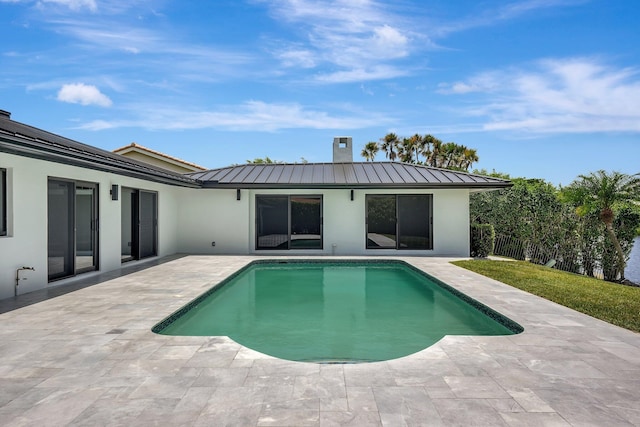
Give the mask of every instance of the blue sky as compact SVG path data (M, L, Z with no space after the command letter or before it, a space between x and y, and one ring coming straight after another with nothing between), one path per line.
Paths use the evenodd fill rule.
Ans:
M555 184L568 184L579 175L600 169L640 173L640 37L640 6L636 0L514 0L398 1L220 0L216 1L140 0L0 0L0 108L12 112L12 119L109 150L134 142L213 169L263 156L285 161L331 162L333 136L353 136L356 160L363 145L393 131L401 136L426 133L476 149L481 160L473 167L494 170L516 177L543 178Z

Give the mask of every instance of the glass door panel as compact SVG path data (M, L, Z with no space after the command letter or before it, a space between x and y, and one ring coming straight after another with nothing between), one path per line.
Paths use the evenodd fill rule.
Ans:
M97 209L96 186L82 185L76 185L75 190L75 267L76 273L84 271L96 270L97 266L97 259L96 255L97 248L96 229L97 222L96 213Z
M321 201L321 197L303 196L291 196L291 249L322 249L322 240Z
M157 194L151 192L139 191L139 259L157 255Z
M256 245L257 249L289 249L288 196L260 196L256 198L256 236L257 240Z
M49 180L48 185L47 213L48 223L48 277L49 281L73 275L74 271L74 197L73 197L75 185L70 182Z
M134 231L134 224L137 225L137 217L134 213L137 209L137 194L135 190L123 187L121 189L121 261L124 262L134 259L134 254L137 254L137 250L134 246L135 242L134 235L136 234Z
M399 244L398 249L431 249L430 226L430 219L431 215L430 210L430 196L426 195L398 195L398 238Z
M396 248L396 199L395 195L383 195L379 196L375 195L369 195L366 200L367 206L367 248Z

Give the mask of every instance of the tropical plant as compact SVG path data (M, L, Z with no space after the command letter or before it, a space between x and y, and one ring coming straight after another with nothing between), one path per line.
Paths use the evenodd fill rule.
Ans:
M477 154L477 150L466 147L464 147L462 160L461 163L461 168L465 170L469 170L473 163L474 163L480 160Z
M414 134L414 135L408 138L403 138L399 145L399 156L402 162L418 164L422 164L419 158L424 146L424 140L422 136L418 134Z
M386 157L390 160L394 162L397 157L397 151L399 147L400 142L397 135L394 133L390 133L384 136L381 141L380 149L385 152Z
M423 136L417 133L407 138L400 138L394 133L389 133L380 139L380 143L368 142L360 153L368 161L373 159L378 150L384 151L387 158L392 161L400 160L402 162L463 171L468 171L474 163L479 160L476 150L452 142L444 143L437 138L429 134Z
M470 256L484 258L493 253L495 241L495 234L494 227L490 224L471 224L470 231Z
M368 142L365 146L361 152L361 156L365 158L367 162L368 161L373 161L378 153L380 148L377 142Z
M603 170L599 170L588 175L581 175L563 191L563 197L575 206L577 214L584 217L590 214L596 214L605 227L606 234L614 247L617 258L617 269L620 275L620 280L624 281L624 270L626 263L626 257L615 230L614 225L616 214L624 208L640 203L640 174L632 175L624 174L616 171L609 173Z
M273 160L267 156L264 158L256 158L252 160L247 160L246 163L251 164L278 164L285 163L282 161Z
M543 264L555 259L557 268L580 273L579 256L579 247L578 218L573 208L558 198L558 188L540 179L512 178L512 188L495 191L473 193L470 198L470 214L472 222L487 223L494 225L496 235L495 254L523 260L528 259L532 262ZM473 173L505 179L511 179L508 175L480 170Z

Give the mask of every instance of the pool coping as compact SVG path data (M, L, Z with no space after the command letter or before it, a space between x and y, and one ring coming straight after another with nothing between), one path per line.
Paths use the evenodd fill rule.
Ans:
M241 425L245 426L304 425L314 426L353 425L391 426L402 425L592 425L625 426L640 425L639 401L640 377L640 335L588 316L448 263L455 258L401 257L361 257L372 259L401 259L520 323L526 329L519 335L491 337L447 336L426 350L395 360L362 364L330 365L286 361L254 352L224 337L173 337L154 334L150 328L161 319L252 260L265 258L257 256L188 256L0 315L0 346L0 417L5 425L154 425Z

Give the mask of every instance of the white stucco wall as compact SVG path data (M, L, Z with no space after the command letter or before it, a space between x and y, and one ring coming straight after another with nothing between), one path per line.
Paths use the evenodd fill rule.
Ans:
M293 255L305 254L344 255L398 255L469 256L469 190L354 190L354 200L350 201L350 189L310 190L241 190L241 201L236 201L236 190L200 189L184 189L180 194L179 221L180 227L178 248L180 252L204 254L259 254L274 255L278 254ZM365 249L365 194L433 194L433 228L434 250L407 250ZM284 251L255 249L255 196L272 194L307 195L323 195L323 250L290 250ZM217 246L210 245L214 240Z
M249 201L248 190L241 190L241 201L237 200L235 189L184 189L180 192L178 217L179 227L178 251L182 253L197 254L249 254ZM212 246L213 241L216 245Z
M20 281L19 294L64 283L65 280L48 283L47 272L47 186L49 177L96 183L99 185L98 194L100 228L99 233L99 265L101 273L121 267L121 223L120 200L112 202L109 192L112 184L158 192L158 252L159 256L177 253L178 219L177 195L181 188L73 166L22 157L0 152L0 168L7 168L9 177L8 188L8 212L9 220L7 236L0 236L0 298L10 297L14 295L16 269L23 266L34 267L36 271L25 271L20 274L27 279Z
M162 256L180 252L189 254L340 255L394 255L469 256L469 191L464 189L436 190L355 190L352 202L349 189L301 190L241 190L241 199L237 200L235 189L195 189L171 186L94 170L0 153L0 167L8 170L8 236L0 236L0 298L13 297L16 269L22 266L34 267L36 271L24 271L21 275L27 279L20 282L19 294L64 283L74 279L69 279L48 283L47 274L47 185L49 177L95 183L99 184L99 272L106 272L121 267L121 198L112 202L109 192L112 184L124 187L158 192L158 255ZM305 195L323 195L323 250L259 251L255 250L255 196L271 194ZM433 250L394 250L365 248L365 194L433 194ZM84 277L94 273L85 273L77 277Z

